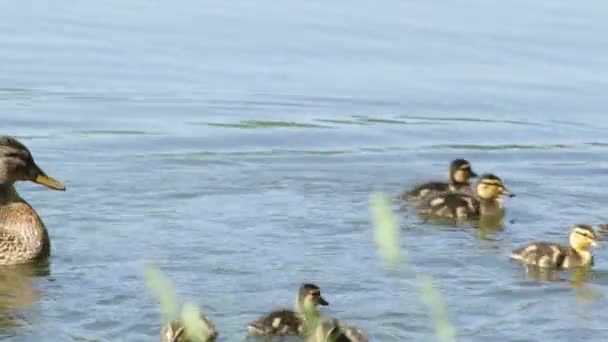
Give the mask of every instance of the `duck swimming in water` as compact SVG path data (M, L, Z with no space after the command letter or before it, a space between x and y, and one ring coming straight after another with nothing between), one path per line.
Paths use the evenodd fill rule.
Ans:
M540 242L535 242L521 248L514 250L511 255L511 258L520 261L526 265L531 265L546 268L551 268L560 269L584 266L593 266L594 260L589 248L597 246L597 235L591 226L579 224L574 226L571 231L569 237L570 246L564 246L556 243Z
M414 200L421 199L425 197L435 195L446 192L456 192L473 193L471 189L470 179L478 176L472 169L471 165L467 160L461 159L456 159L451 162L449 170L449 181L445 182L435 181L422 184L417 186L411 190L404 193L400 196L401 199L406 200Z
M433 217L455 219L468 219L499 214L503 214L503 207L502 202L498 197L502 195L511 197L515 196L506 187L500 178L492 174L484 174L479 179L476 185L476 194L475 196L464 193L449 192L426 197L418 203L417 208L420 213Z
M51 189L65 191L64 185L46 174L35 162L27 147L14 138L6 136L0 136L0 265L7 265L27 263L46 258L50 255L50 241L45 225L32 206L22 199L15 188L14 183L18 181L31 181L45 186Z
M305 336L309 335L308 329L313 327L320 318L320 314L317 307L320 305L325 306L330 304L322 297L320 289L317 285L309 283L305 283L300 286L298 294L296 310L279 309L264 315L255 321L249 324L248 329L250 334L270 337L275 336Z

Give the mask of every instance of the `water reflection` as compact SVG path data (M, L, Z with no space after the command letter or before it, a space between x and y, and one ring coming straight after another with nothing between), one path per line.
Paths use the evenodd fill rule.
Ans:
M50 265L47 261L42 263L8 266L4 266L0 268L0 336L4 336L10 333L11 328L22 326L28 323L24 317L23 312L36 304L40 297L40 291L35 286L36 279L50 274Z
M503 215L499 215L485 216L481 217L475 224L478 229L478 231L480 238L486 238L487 235L493 234L498 232L504 230L505 227L504 222L504 213Z

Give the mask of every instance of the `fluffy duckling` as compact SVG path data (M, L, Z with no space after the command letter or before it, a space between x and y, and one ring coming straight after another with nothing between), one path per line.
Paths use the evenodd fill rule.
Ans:
M322 320L321 324L318 324L311 335L306 340L306 342L367 342L369 339L366 333L357 327L341 324L336 318Z
M187 335L182 321L174 320L164 325L161 330L161 342L191 342ZM218 333L213 322L206 317L207 316L201 314L201 323L203 328L202 336L206 336L202 342L212 342L217 340Z
M489 216L502 213L503 206L499 196L503 195L511 197L515 196L506 187L500 178L492 174L484 174L479 179L476 185L476 194L475 196L464 193L450 192L427 197L420 201L417 207L420 213L442 218L459 219L464 219L475 218L481 216Z
M522 262L526 265L532 265L544 268L556 268L558 269L584 266L593 266L594 260L589 248L596 245L597 235L591 226L587 225L575 225L571 231L569 237L570 246L564 246L559 244L544 242L536 242L515 250L511 253L511 258Z
M304 336L308 335L306 330L320 318L320 314L317 308L318 305L325 306L330 304L322 297L320 289L317 285L309 283L305 283L300 286L297 301L296 310L279 309L264 315L255 321L249 324L248 329L249 333L253 335L272 336Z
M0 265L22 264L46 258L50 255L50 243L48 233L43 222L34 209L23 199L19 195L14 186L15 181L31 181L45 186L51 189L64 191L65 187L62 183L46 175L36 164L28 148L14 138L6 136L0 136Z
M400 197L404 199L414 200L450 191L455 192L461 192L472 193L470 186L470 179L478 176L472 169L471 165L467 160L461 159L456 159L451 162L449 170L449 182L442 182L436 181L430 182L416 186L415 188L402 194Z

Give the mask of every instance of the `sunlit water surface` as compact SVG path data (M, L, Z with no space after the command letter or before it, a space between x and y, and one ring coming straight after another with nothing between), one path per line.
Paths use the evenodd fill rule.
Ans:
M608 82L608 5L598 0L580 4L566 1L462 2L410 1L300 1L165 2L129 1L81 2L63 0L51 2L15 1L0 4L0 114L3 132L22 138L46 172L67 183L67 193L50 191L34 184L19 184L20 193L36 208L49 228L53 250L49 265L4 269L0 274L0 334L8 341L158 341L160 312L141 277L146 261L155 261L173 280L181 296L196 303L214 320L224 341L244 340L246 323L275 306L293 306L296 289L303 280L318 283L330 305L325 312L363 327L375 341L424 341L435 337L413 276L385 268L375 249L368 208L370 192L381 191L392 196L422 180L445 179L449 160L466 157L478 173L495 172L518 196L506 201L507 216L501 229L478 229L466 224L454 226L425 223L411 211L399 212L402 245L414 270L432 276L444 295L459 341L608 340L608 258L604 249L596 250L596 267L588 274L561 273L558 281L539 281L507 258L511 249L537 239L566 243L569 226L578 222L595 224L607 221L608 147L606 109Z

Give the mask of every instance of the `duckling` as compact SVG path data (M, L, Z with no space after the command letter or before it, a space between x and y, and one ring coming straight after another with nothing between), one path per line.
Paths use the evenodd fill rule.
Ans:
M47 175L35 162L27 147L14 138L6 136L0 136L0 265L22 264L46 258L50 255L50 241L45 225L32 206L20 197L14 186L15 181L31 181L55 190L65 191L65 186L60 182Z
M512 197L516 196L508 190L500 178L492 174L484 174L479 179L476 186L476 195L474 196L465 193L449 192L426 197L418 203L417 208L420 213L436 217L447 218L467 219L474 218L481 216L492 216L496 214L502 214L503 207L502 202L498 197L501 195Z
M188 338L186 334L185 328L182 322L178 320L174 320L165 324L161 330L161 342L192 342ZM199 342L212 342L216 340L219 335L212 321L206 316L201 314L200 316L202 325L205 328L203 332L204 340Z
M467 160L461 159L456 159L451 162L449 170L449 182L442 182L436 181L430 182L416 186L415 188L402 194L400 197L405 200L405 199L414 200L450 191L454 192L458 191L463 192L472 193L470 186L470 179L478 176L472 169L471 165Z
M248 325L248 332L253 335L270 336L305 336L309 335L307 330L320 319L320 314L317 308L318 305L325 306L330 305L322 296L319 286L311 283L305 283L300 286L297 301L296 310L278 309L262 316Z
M369 339L366 333L357 327L341 324L337 319L333 318L331 319L325 319L319 324L315 328L313 332L306 340L306 342L367 342Z
M550 268L561 269L584 266L593 266L594 262L593 256L589 249L596 246L597 235L591 226L582 224L574 226L571 231L569 237L570 246L564 246L559 244L544 242L536 242L512 251L511 258L522 262L526 265L532 265L544 268Z

